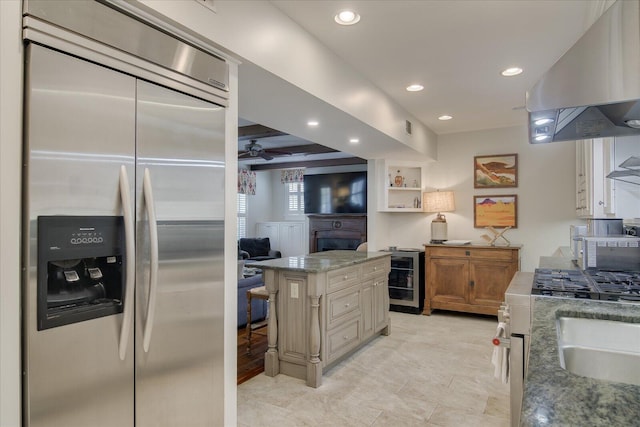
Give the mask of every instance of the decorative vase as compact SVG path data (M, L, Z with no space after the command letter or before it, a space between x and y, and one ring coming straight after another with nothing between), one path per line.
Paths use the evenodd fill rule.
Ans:
M404 179L401 175L396 175L394 181L395 186L400 187L402 187ZM400 173L400 169L396 172L399 174Z

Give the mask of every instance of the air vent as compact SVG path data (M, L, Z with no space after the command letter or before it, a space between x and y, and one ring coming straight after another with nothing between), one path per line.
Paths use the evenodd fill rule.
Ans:
M408 135L411 135L412 133L412 123L410 121L406 120L405 123L405 130Z

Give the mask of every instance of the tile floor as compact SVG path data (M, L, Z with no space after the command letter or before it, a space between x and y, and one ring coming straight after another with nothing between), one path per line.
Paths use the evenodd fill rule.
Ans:
M509 387L493 377L493 367L490 361L493 349L490 340L494 335L497 324L497 318L436 311L430 316L425 316L391 312L391 335L379 337L325 373L321 387L314 389L306 386L303 381L283 375L271 378L261 374L238 386L238 427L337 426L475 426L509 426Z

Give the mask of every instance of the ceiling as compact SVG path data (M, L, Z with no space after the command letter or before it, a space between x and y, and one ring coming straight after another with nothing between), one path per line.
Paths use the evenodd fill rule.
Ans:
M611 1L597 0L513 0L381 1L271 0L273 4L295 22L438 135L526 124L525 93L577 40ZM345 7L354 10L362 16L360 22L351 26L336 25L334 15ZM504 68L519 66L525 71L516 77L504 77L499 74ZM426 89L419 92L406 92L405 87L414 83L422 84ZM280 137L259 141L266 146L278 147ZM442 121L437 118L445 114L453 116L452 120ZM283 144L301 145L289 137ZM245 144L241 140L238 148L243 149Z

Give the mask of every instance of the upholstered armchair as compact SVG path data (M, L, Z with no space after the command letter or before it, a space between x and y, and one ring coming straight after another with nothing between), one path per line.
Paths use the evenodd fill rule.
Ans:
M271 249L269 238L241 238L238 243L239 249L239 259L243 259L253 261L261 261L278 258L282 256L280 251Z

